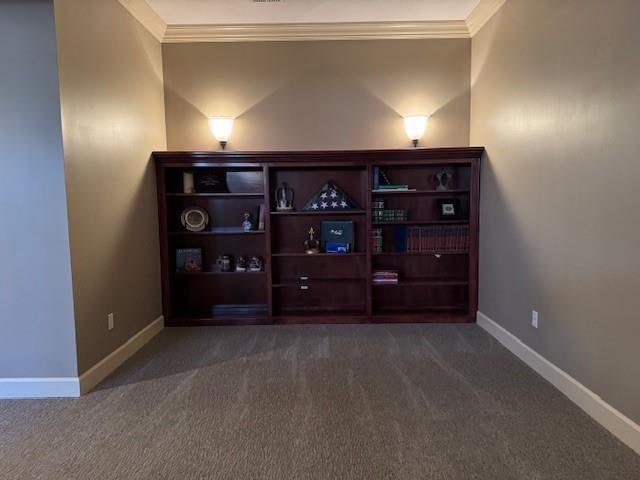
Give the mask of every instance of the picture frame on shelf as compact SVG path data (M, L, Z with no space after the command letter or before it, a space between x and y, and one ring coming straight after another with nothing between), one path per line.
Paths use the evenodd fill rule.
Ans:
M456 198L449 198L447 199L438 199L437 203L439 219L442 220L459 220L462 216L460 199Z
M202 248L176 248L176 272L198 272L202 271L203 260L202 259Z
M197 171L194 173L195 187L195 193L229 193L227 182L226 173L225 171L213 171L207 170L205 171Z

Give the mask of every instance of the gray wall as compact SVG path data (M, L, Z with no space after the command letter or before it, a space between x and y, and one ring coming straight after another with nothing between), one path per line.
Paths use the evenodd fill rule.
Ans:
M51 0L4 0L0 5L0 165L0 377L64 377L77 375L67 215L61 132L53 5Z
M67 185L79 373L83 373L161 315L159 251L154 168L149 156L152 151L166 149L161 49L158 41L128 13L117 0L55 0L59 58L65 163ZM115 330L107 331L107 315L112 311L115 315Z
M166 95L167 141L170 150L209 150L219 148L208 129L207 116L223 115L237 117L228 148L240 150L397 148L411 145L403 130L402 117L415 112L433 115L422 143L426 146L467 146L469 139L469 107L470 39L430 40L290 42L164 44L163 49Z
M480 310L631 418L640 423L640 383L637 370L640 363L640 225L639 221L640 149L640 30L637 25L640 3L636 0L510 0L472 41L472 84L471 143L487 146L487 158L483 165L481 201ZM531 309L540 311L540 329L531 328Z

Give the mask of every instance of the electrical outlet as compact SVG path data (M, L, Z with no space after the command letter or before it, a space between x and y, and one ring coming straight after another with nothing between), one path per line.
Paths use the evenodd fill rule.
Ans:
M108 316L108 330L113 330L114 328L114 315L113 313L109 313Z
M538 327L538 312L534 310L532 312L532 318L531 322L533 327L537 329Z

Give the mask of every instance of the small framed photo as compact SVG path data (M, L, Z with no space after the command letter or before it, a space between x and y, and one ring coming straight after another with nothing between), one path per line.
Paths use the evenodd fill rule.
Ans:
M455 198L449 199L439 199L437 203L438 205L438 213L441 220L456 220L461 218L461 204L459 199Z
M202 271L202 249L198 248L178 248L176 251L176 272L198 272Z

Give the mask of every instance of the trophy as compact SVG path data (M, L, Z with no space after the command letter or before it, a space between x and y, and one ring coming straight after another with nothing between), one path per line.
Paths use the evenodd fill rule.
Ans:
M244 219L241 225L243 231L251 231L253 227L253 225L251 221L251 217L249 213L245 211L244 215Z
M264 267L264 263L261 257L257 256L253 256L250 260L249 264L249 268L248 266L250 272L259 272L263 271Z
M314 228L310 228L309 232L309 238L304 242L305 250L305 254L316 254L320 253L320 244L318 240L314 238L315 232Z
M290 211L294 209L293 204L294 191L290 188L286 182L283 182L280 187L276 189L275 195L276 201L276 211Z
M235 271L238 272L246 272L248 267L246 258L244 256L240 256L236 259L235 266Z
M230 272L232 269L232 260L231 256L227 255L220 255L216 260L215 269L212 271L225 272Z
M439 184L436 186L436 190L440 191L444 191L449 190L451 182L453 178L453 174L443 170L435 175L435 178Z

